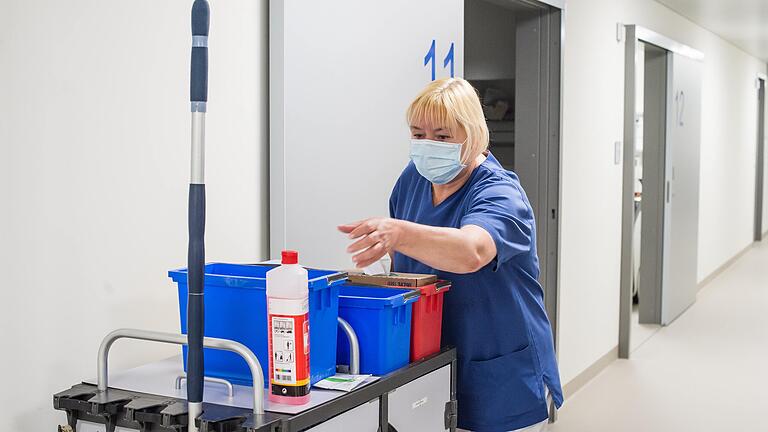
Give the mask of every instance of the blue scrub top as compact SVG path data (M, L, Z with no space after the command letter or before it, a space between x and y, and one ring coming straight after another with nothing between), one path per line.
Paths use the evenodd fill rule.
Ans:
M495 243L498 254L490 263L475 273L457 274L437 270L400 253L394 255L394 272L430 273L452 282L452 289L445 295L442 330L443 345L455 345L458 355L458 427L479 432L508 431L525 427L548 419L548 409L545 396L545 384L558 408L563 401L550 324L543 303L543 291L537 280L539 275L534 214L516 174L505 170L491 153L460 189L437 206L432 206L432 184L421 176L412 163L407 166L396 183L390 199L390 217L431 226L460 228L466 225L475 225L487 230Z

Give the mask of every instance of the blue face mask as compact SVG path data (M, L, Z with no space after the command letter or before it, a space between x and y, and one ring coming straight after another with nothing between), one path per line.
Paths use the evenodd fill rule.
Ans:
M411 139L410 157L419 173L431 183L440 185L449 183L467 166L461 163L461 144L449 143L423 139Z

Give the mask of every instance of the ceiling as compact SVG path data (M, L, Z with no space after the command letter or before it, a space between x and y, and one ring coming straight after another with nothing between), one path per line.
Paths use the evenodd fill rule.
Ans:
M768 62L768 0L656 0L660 3L679 13L720 36L754 56Z

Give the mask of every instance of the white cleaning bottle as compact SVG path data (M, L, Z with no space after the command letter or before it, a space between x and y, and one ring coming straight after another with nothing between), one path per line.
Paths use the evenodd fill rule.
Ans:
M266 273L266 285L270 363L269 367L270 387L269 399L275 402L296 405L301 405L309 402L310 382L309 357L308 280L308 271L298 264L298 252L286 250L282 252L282 264Z

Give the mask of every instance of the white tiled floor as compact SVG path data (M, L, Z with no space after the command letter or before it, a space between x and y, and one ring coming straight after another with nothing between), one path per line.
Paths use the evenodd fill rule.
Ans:
M672 324L659 330L633 353L631 360L618 360L566 401L559 414L559 421L550 427L549 432L743 432L768 431L768 308L768 239L756 246L701 291L695 304Z

